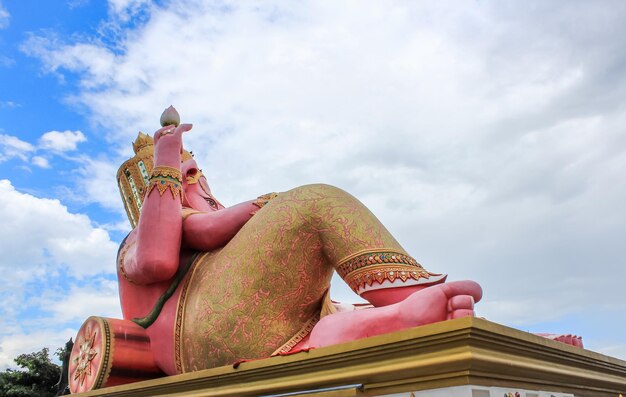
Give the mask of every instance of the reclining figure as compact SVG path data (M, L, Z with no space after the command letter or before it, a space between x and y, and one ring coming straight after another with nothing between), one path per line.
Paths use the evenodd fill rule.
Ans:
M340 343L421 325L474 314L474 305L482 296L481 286L471 280L445 283L446 275L430 273L408 254L370 211L351 195L335 187L320 184L299 187L286 192L269 194L226 208L214 197L204 176L192 156L183 149L182 134L192 129L191 125L173 123L157 130L152 138L141 133L134 144L135 156L124 163L117 174L126 210L133 228L121 245L117 260L120 296L124 320L90 318L80 330L70 370L73 392L130 381L120 379L124 366L154 373L176 374L230 364L242 359L261 358ZM133 362L124 363L122 357L111 357L94 372L90 369L107 354L120 354L118 341L114 353L104 351L100 341L131 333L139 335L132 340L150 341L134 348L143 351L144 363L137 352ZM352 305L335 305L329 297L330 280L334 270L359 295L370 303L369 307L357 310Z

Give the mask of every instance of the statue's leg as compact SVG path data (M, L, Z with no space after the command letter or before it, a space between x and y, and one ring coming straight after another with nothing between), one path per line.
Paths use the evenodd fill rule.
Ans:
M325 185L304 186L302 193L310 196L315 205L309 206L307 215L312 225L319 231L325 254L338 273L355 292L375 306L384 306L402 301L415 292L426 287L444 282L447 275L429 273L408 254L374 215L358 200L340 189Z
M243 358L255 358L268 356L296 335L307 335L317 319L334 268L359 293L384 289L414 288L443 281L443 277L428 273L408 255L378 220L363 204L342 190L326 185L309 185L282 193L259 211L224 248L217 252L210 253L199 259L190 276L179 306L178 348L179 369L183 372L228 364Z
M340 189L323 185L316 185L289 192L294 197L306 198L309 204L300 208L299 213L310 222L313 230L318 230L325 256L352 289L377 307L370 309L331 314L325 317L316 325L308 341L304 341L299 347L315 347L329 345L457 317L473 315L474 302L481 298L482 291L479 285L470 281L442 284L446 276L429 273L407 253L371 212L355 198Z

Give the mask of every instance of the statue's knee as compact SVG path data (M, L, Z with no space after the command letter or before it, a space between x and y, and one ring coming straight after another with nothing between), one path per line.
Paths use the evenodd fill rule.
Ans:
M320 183L316 184L312 184L301 186L293 190L301 194L304 194L313 197L329 197L346 196L350 196L348 193L341 189L331 185Z

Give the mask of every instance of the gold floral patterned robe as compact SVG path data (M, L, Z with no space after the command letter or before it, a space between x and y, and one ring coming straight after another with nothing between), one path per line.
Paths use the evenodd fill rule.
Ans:
M255 214L231 241L224 248L200 254L193 264L183 283L178 305L175 333L176 364L178 372L187 372L230 364L238 360L265 357L277 352L286 352L310 332L319 317L325 295L329 288L331 276L335 269L355 291L387 281L399 286L408 281L427 280L433 276L412 259L371 212L363 204L342 190L326 185L309 185L282 193Z

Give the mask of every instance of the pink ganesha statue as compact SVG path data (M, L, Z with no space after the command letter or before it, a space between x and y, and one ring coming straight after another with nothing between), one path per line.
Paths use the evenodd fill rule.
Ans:
M190 153L183 149L182 135L193 127L189 124L178 125L177 113L171 106L162 117L162 126L152 137L140 133L133 146L136 155L122 164L118 172L118 182L126 210L133 229L120 246L117 262L121 305L124 319L90 317L80 329L69 363L71 392L78 392L167 375L177 374L231 364L241 360L267 357L340 343L453 318L474 315L474 304L481 299L481 287L473 281L445 282L446 275L430 273L408 254L370 211L350 194L329 185L308 185L277 194L271 193L226 209L213 195L206 180ZM335 304L329 297L330 280L334 270L359 295L371 304L366 307Z

